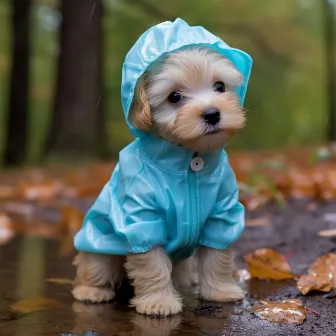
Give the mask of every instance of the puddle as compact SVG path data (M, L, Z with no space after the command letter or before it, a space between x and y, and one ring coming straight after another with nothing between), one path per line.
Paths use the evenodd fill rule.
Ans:
M303 298L296 289L294 280L282 281L269 281L251 280L245 283L245 288L248 293L246 300L235 304L225 303L199 302L193 293L184 292L184 309L182 314L168 318L154 318L141 316L127 306L125 300L113 303L92 305L74 301L71 295L71 281L74 277L74 269L71 263L74 255L71 246L71 237L54 237L47 235L33 236L33 230L26 233L22 232L0 246L0 336L7 336L122 336L195 336L224 336L256 335L260 336L277 335L336 335L335 310L336 301L334 297L326 298L324 294L313 294ZM316 246L321 254L331 247L314 233L321 228L315 216L314 231L307 229L301 245L293 241L302 237L303 227L307 228L307 214L295 215L288 209L288 213L281 214L282 220L276 218L272 223L272 232L268 226L248 228L244 234L238 246L238 260L242 260L243 255L258 248L265 247L277 248L285 253L295 248L299 251L291 260L295 269L306 268L310 261L315 259L315 251L311 247ZM307 318L302 326L292 326L280 324L273 324L259 319L249 312L251 307L261 299L270 300L280 300L299 297L306 306L318 311L320 315L308 313ZM8 308L22 299L45 298L53 300L45 302L57 302L61 304L27 313L13 313ZM292 224L285 218L289 218L297 223L295 230ZM42 302L34 301L37 306ZM324 223L322 215L320 223Z

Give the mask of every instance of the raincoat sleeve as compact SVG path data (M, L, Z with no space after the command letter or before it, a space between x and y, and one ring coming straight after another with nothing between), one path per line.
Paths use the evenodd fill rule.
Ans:
M225 154L220 188L216 204L204 226L199 240L199 244L202 245L217 249L227 249L233 242L239 238L245 226L245 213L243 205L238 201L239 191L235 176L228 162L226 154Z
M125 237L128 243L128 251L134 253L139 253L146 252L157 246L162 246L166 244L167 238L165 223L163 217L158 211L155 192L148 174L143 170L137 174L124 189L124 199L122 207L125 215L125 223L118 231Z

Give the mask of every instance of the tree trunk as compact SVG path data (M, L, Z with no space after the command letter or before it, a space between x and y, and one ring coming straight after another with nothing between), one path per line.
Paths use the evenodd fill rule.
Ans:
M58 67L58 74L51 128L46 145L46 154L53 154L59 156L75 158L90 157L102 157L106 153L105 124L103 84L102 72L103 66L102 48L103 42L102 37L102 15L103 9L101 0L83 0L79 1L67 0L61 0L61 7L62 21L60 35L60 51Z
M9 102L7 124L7 131L5 141L4 164L8 166L11 165L20 165L25 161L27 146L28 122L29 96L29 81L30 39L29 34L30 28L30 16L31 0L11 0L12 14L11 13L12 35L12 49L11 54L12 64L9 88Z
M327 136L327 140L332 141L336 140L336 74L336 27L335 25L336 17L333 4L328 0L323 0L324 11L325 29L325 44L326 48L325 52L326 62L325 66L326 70L326 89L327 103L328 113Z

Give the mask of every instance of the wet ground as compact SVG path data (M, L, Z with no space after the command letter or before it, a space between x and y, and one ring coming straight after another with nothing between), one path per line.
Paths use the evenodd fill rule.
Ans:
M234 304L217 304L206 302L198 302L193 293L184 293L185 301L184 312L180 315L165 319L145 317L137 314L123 302L97 305L89 305L73 301L71 294L71 284L48 282L50 278L72 279L75 271L71 265L73 253L66 237L54 237L46 232L37 236L31 233L17 235L0 247L0 336L40 336L44 335L83 336L124 336L128 335L159 336L193 335L212 336L223 335L227 336L250 335L336 335L336 297L331 294L314 293L303 298L295 287L295 281L270 281L252 280L244 285L247 291L246 299L242 302ZM336 203L314 208L296 204L282 210L275 208L266 209L257 216L270 215L271 221L270 225L258 227L248 227L237 245L237 257L239 268L243 268L242 255L263 247L272 248L287 256L294 272L300 275L306 271L310 263L323 254L336 251L336 239L317 237L318 230L336 228L336 215L333 222L328 221L325 214L331 218L336 211ZM260 299L280 300L285 298L301 298L306 306L319 313L319 315L308 312L307 319L302 326L273 324L259 319L249 312L250 307ZM27 314L14 314L8 310L9 306L19 300L33 297L45 297L54 299L60 302L60 306L52 309L38 311Z

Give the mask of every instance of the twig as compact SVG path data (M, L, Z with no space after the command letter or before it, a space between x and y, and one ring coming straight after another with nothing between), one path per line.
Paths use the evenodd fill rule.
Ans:
M306 310L311 312L317 315L320 315L318 312L310 308L306 307Z
M286 259L290 259L292 257L296 254L296 251L294 250L290 251L285 257Z

